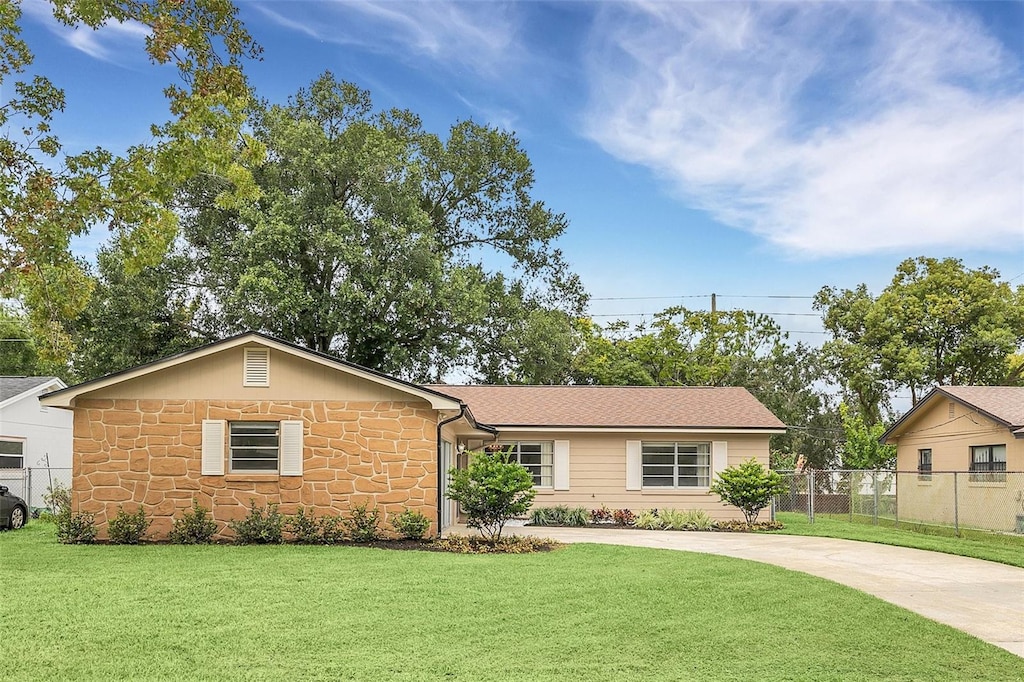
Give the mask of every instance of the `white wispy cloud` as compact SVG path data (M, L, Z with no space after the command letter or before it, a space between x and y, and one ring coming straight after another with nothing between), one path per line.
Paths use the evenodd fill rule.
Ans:
M933 247L993 249L1024 246L1024 98L1020 63L970 15L946 5L852 3L841 4L646 3L602 6L590 35L587 70L592 94L586 117L588 134L614 156L656 170L690 203L703 208L726 224L757 233L792 253L811 256L840 256Z
M517 39L519 24L514 5L492 2L453 2L446 0L433 0L429 2L380 2L373 0L333 0L319 3L261 3L255 6L264 16L285 28L297 31L321 41L357 46L369 50L383 52L410 60L425 58L455 68L467 69L491 78L522 56Z
M149 33L149 29L141 23L134 21L121 22L115 21L108 21L101 27L95 30L83 25L70 27L58 22L53 16L52 5L44 0L24 0L21 7L25 16L43 25L52 34L71 47L95 59L118 64L124 51L129 49L136 53L131 59L135 61L145 38Z

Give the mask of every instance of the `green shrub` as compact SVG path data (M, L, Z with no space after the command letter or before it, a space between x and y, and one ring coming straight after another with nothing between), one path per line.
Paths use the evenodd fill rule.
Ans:
M108 523L108 533L109 541L113 544L122 544L137 545L143 539L151 521L146 518L144 509L140 506L135 513L129 513L124 510L123 506L119 505L117 514Z
M453 468L449 472L451 483L446 493L447 497L459 503L467 518L467 526L478 529L485 538L499 539L504 525L509 519L527 514L535 496L532 475L518 463L508 461L506 453L491 453L473 453L466 469Z
M418 540L422 539L430 526L430 520L423 514L417 510L406 509L392 519L391 523L400 536L405 539Z
M380 534L378 526L380 519L380 512L378 508L369 509L365 503L352 508L349 517L343 522L348 535L352 541L360 543L372 542L380 538Z
M235 533L235 544L278 544L283 542L283 535L284 517L277 511L278 504L271 504L264 508L256 508L255 500L251 500L249 513L242 519L229 522L229 528Z
M778 473L768 470L756 460L752 458L737 466L731 466L718 473L716 479L710 487L710 491L720 496L724 504L735 506L743 512L747 524L753 524L756 520L760 510L768 506L774 496L787 492Z
M199 504L197 500L193 498L191 508L184 511L181 517L173 521L169 537L170 543L187 545L211 543L217 529L217 524L209 515L209 511Z
M612 516L614 523L623 526L632 526L635 520L635 515L630 509L618 509L614 511Z
M761 531L780 530L785 526L779 521L758 522L749 524L744 521L734 520L728 521L719 521L714 524L713 529L717 531L728 532L742 532Z
M346 540L346 529L344 520L341 516L329 515L320 518L318 524L321 544L330 545L338 544Z
M577 507L568 509L564 519L564 525L568 526L579 527L586 526L589 524L590 516L588 511L584 506Z
M92 514L76 513L71 511L70 504L62 508L55 517L58 541L64 544L90 544L94 542L97 532Z
M71 492L58 482L48 488L47 492L44 496L44 501L53 511L53 519L56 525L58 541L64 544L90 544L94 542L97 531L94 520L94 515L73 512L71 508Z
M285 523L285 529L291 534L294 541L300 544L321 544L323 540L321 530L320 520L318 520L312 512L307 513L304 507L299 507L295 514L286 518Z
M689 530L704 531L713 530L715 523L704 510L695 509L685 511L684 527Z
M638 528L650 530L657 530L663 528L663 523L658 515L658 511L656 510L643 510L636 515L633 525Z

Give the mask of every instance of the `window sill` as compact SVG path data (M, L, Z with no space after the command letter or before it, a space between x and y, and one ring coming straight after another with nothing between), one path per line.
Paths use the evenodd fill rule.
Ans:
M640 492L646 495L673 494L684 494L693 493L706 494L710 492L709 487L703 487L653 488L642 488Z
M554 489L550 487L534 487L533 489L536 494L541 495L551 495L555 493Z
M277 481L280 477L277 472L271 472L267 473L229 473L225 475L225 482L266 482Z

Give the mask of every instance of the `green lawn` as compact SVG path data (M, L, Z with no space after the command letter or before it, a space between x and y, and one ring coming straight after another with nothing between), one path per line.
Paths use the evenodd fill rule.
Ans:
M914 526L895 528L892 521L881 519L879 525L872 525L870 517L864 517L859 521L849 521L845 516L841 518L816 515L814 524L809 523L805 514L790 512L778 512L775 517L785 525L784 530L770 531L776 533L828 537L873 542L936 551L998 562L1024 568L1024 536L964 530L961 537L954 537L952 529L932 526Z
M652 549L583 545L535 555L473 556L349 547L117 546L61 546L54 541L52 527L36 522L22 531L0 533L0 665L5 680L165 679L518 680L1009 680L1024 677L1024 659L849 588L772 566L721 557Z

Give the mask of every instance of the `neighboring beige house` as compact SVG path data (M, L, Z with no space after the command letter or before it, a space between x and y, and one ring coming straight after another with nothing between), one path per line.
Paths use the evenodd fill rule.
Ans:
M419 386L253 332L52 393L40 399L44 405L74 411L73 508L95 514L103 538L106 524L122 503L129 511L142 504L153 518L152 533L166 534L174 518L196 498L222 525L245 514L252 499L258 505L277 503L285 514L305 505L320 514L343 512L360 503L380 508L388 517L410 507L431 518L434 533L457 520L457 508L443 497L448 468L465 462L468 450L496 442L506 445L536 479L539 505L563 503L587 506L704 508L718 518L740 518L706 490L716 471L752 456L768 464L768 438L786 427L743 388L686 388Z
M897 470L918 475L899 475L897 491L900 518L952 525L955 514L958 525L999 530L1018 530L1017 515L1024 515L1024 403L1024 387L942 386L933 390L889 429L881 441L897 445Z

